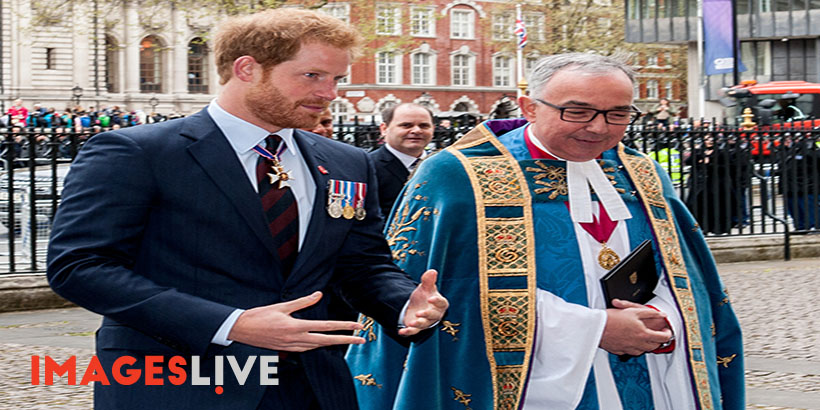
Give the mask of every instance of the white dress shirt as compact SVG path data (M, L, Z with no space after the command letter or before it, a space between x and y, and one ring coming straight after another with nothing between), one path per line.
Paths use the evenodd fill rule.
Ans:
M264 141L270 133L263 129L237 117L222 109L214 98L207 108L208 113L225 136L234 150L254 189L258 191L256 169L259 155L252 149L259 144L264 145ZM299 249L301 249L305 237L312 212L312 207L315 200L316 185L293 137L293 129L282 129L274 134L281 137L288 148L281 154L280 162L292 179L289 183L297 203L299 222ZM212 339L212 343L226 346L232 343L227 337L243 309L236 309L222 324Z

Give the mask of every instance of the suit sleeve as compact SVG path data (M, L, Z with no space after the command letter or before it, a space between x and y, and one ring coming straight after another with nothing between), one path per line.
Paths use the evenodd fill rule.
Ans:
M104 133L96 136L88 142L72 165L65 184L62 201L55 217L48 253L47 277L54 291L74 303L161 340L169 340L194 354L203 354L220 325L234 309L230 307L162 286L133 270L139 256L144 228L157 201L158 189L148 156L134 140L120 133Z

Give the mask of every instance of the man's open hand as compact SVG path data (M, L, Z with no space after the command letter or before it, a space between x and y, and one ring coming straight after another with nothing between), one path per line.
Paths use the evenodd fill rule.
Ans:
M434 270L428 270L421 276L421 282L411 295L409 301L408 307L405 313L404 322L405 328L399 330L399 334L403 336L409 336L414 335L428 328L432 325L441 320L449 305L448 301L438 291L436 286L437 272Z
M351 331L361 329L362 325L356 322L323 320L305 320L292 317L292 313L316 304L322 298L322 293L318 291L310 295L287 302L258 307L247 310L240 315L229 334L227 339L242 343L263 348L282 351L302 352L324 346L344 344L361 344L365 342L364 338L344 335L331 335L313 332L325 332L343 330Z

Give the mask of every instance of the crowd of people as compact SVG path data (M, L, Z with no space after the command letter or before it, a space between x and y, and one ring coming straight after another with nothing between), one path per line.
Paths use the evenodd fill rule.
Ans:
M0 119L0 127L19 127L23 129L30 129L39 128L43 129L64 128L79 130L94 128L101 130L106 129L114 129L164 121L183 116L178 114L167 115L155 112L149 113L139 109L135 110L128 110L116 105L110 107L103 105L98 107L90 106L86 108L78 105L74 107L67 107L62 112L53 107L46 108L39 103L33 103L30 109L25 106L22 99L15 99L11 106Z

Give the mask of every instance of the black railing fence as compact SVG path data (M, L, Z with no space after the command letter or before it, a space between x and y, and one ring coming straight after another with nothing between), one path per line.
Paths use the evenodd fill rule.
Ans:
M790 258L790 235L820 232L820 129L745 130L725 127L663 129L638 126L628 129L623 141L628 146L651 156L669 173L676 191L698 221L706 236L729 236L783 234L785 257ZM45 268L45 258L52 217L59 204L63 181L71 162L86 140L101 130L89 129L81 131L64 128L0 128L0 267L0 274L42 272ZM334 128L334 139L369 150L375 149L383 143L378 124L370 123L337 123ZM436 127L431 149L446 148L473 128L472 120L448 128Z

